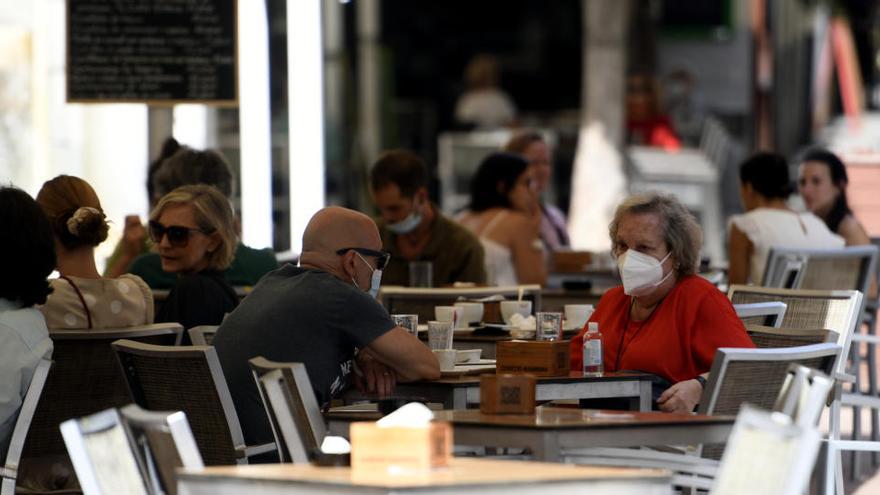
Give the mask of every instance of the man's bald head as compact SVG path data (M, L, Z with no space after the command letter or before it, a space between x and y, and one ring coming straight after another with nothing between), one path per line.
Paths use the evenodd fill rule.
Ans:
M357 247L380 250L382 246L378 230L373 220L365 214L352 210L335 206L321 209L310 220L303 235L303 253L330 254L335 254L338 249Z

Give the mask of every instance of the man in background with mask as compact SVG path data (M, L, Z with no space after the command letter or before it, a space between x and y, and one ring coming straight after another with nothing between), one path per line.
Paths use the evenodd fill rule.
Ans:
M370 175L371 194L381 216L376 222L384 245L392 257L384 273L385 285L409 285L409 261L430 261L432 265L432 283L434 287L460 282L486 283L483 249L478 239L466 229L444 216L430 200L428 193L428 172L425 163L414 153L404 150L392 150L382 154L372 168Z
M361 390L383 396L392 392L396 382L438 378L440 374L438 361L425 344L402 328L395 325L386 311L375 299L388 256L383 250L375 223L363 213L338 207L329 207L321 210L312 217L303 235L303 250L298 267L288 264L264 276L254 289L222 323L213 341L248 445L257 445L274 441L265 411L248 364L249 359L260 355L275 362L304 362L319 405L325 404L347 388L352 379Z

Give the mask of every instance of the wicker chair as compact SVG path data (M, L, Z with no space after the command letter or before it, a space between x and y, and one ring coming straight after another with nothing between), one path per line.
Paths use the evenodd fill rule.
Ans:
M219 327L218 325L202 325L187 329L188 334L189 334L192 345L199 345L203 346L212 344L213 339Z
M147 473L152 493L160 494L177 495L177 468L197 469L204 467L202 459L185 415L183 412L157 412L147 411L134 404L129 404L120 410L120 414L132 441L138 458Z
M378 299L390 314L419 314L419 321L425 322L435 319L434 310L435 306L450 305L462 298L469 299L479 299L499 295L507 299L518 298L521 291L523 300L532 301L533 312L541 311L541 300L540 285L524 285L522 286L469 288L426 288L382 287L379 292ZM494 321L488 307L486 317L487 321Z
M839 249L808 249L773 247L769 252L763 278L762 286L798 289L827 290L858 290L864 294L867 293L877 263L878 247L871 245L850 247Z
M787 307L783 302L765 302L763 303L735 304L734 308L737 315L745 325L761 325L771 327L777 327L781 326Z
M112 343L122 366L128 386L135 403L146 409L155 411L180 410L186 414L205 464L214 465L246 464L249 457L277 450L274 443L250 447L245 445L240 425L214 348L210 346L187 346L173 347L145 344L128 340L120 340Z
M249 361L252 370L265 407L271 419L270 423L276 438L283 441L286 458L295 463L307 463L314 453L318 451L326 434L326 427L304 364L300 363L281 363L269 361L262 357L257 357Z
M839 340L839 335L835 332L831 330L821 329L802 329L780 328L758 325L746 325L747 332L757 348L780 348L800 346L821 343L837 343Z
M0 495L14 495L15 491L18 467L25 439L30 427L32 419L45 384L52 362L47 359L42 359L34 371L26 394L20 408L10 440L4 465L0 467L0 478L2 478L2 485L0 485Z
M178 323L163 323L118 329L84 330L50 330L49 335L54 344L53 365L48 377L21 454L23 459L68 455L57 425L68 419L83 417L100 410L124 406L132 401L111 345L113 341L123 338L139 341L176 346L180 341L183 330Z

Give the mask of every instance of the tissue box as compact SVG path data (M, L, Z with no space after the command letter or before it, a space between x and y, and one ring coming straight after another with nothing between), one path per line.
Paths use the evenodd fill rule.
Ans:
M431 422L427 427L380 427L372 422L355 422L350 425L351 463L352 471L422 471L437 467L444 467L449 465L452 449L452 428L448 422Z
M496 343L496 367L497 373L531 374L537 376L565 376L569 374L569 341L519 341L504 341Z
M535 389L536 383L534 375L512 375L508 374L492 375L487 375L480 376L480 411L484 414L534 414L535 408Z

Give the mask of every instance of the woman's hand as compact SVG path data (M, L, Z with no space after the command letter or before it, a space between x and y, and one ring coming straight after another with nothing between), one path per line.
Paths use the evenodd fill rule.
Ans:
M695 379L691 379L676 383L663 392L657 402L661 410L665 412L672 412L687 413L692 412L698 403L702 394L703 388L699 381Z

